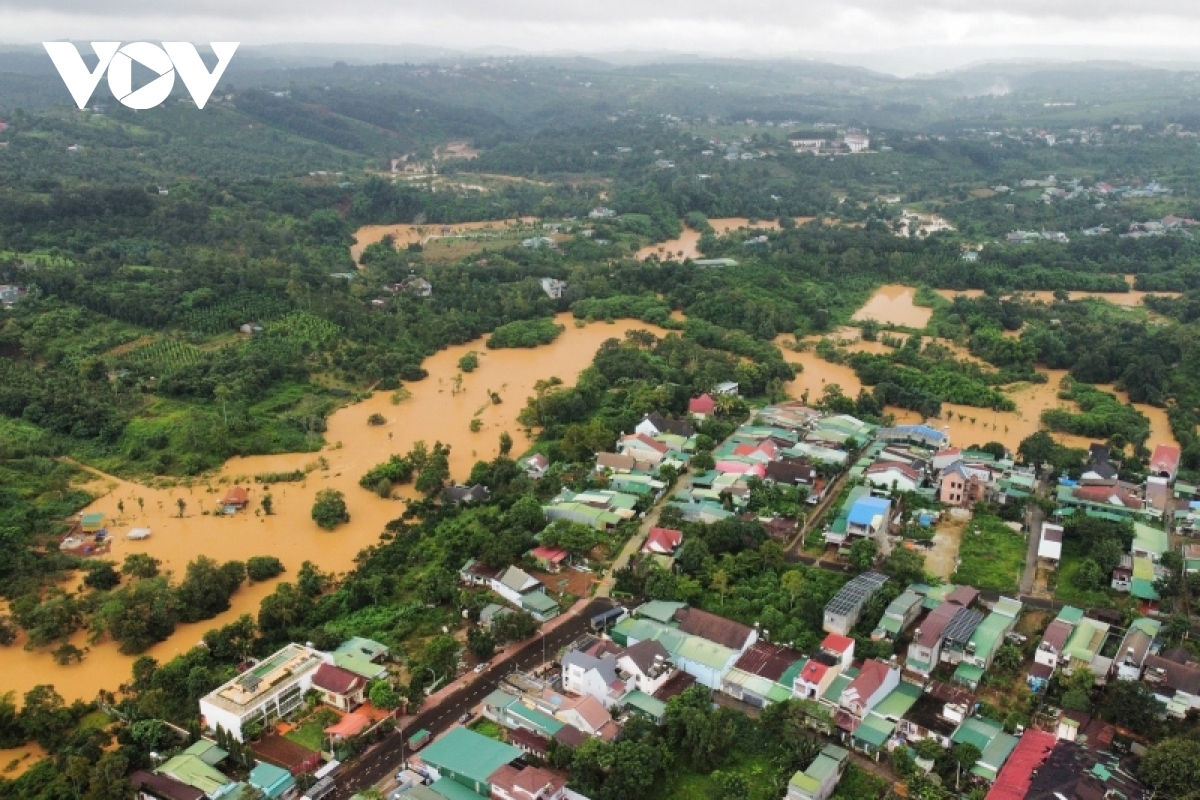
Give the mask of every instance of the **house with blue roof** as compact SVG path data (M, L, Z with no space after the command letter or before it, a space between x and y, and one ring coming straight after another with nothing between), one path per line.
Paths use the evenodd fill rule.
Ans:
M922 424L917 425L902 425L889 428L881 428L876 433L876 437L880 440L889 442L898 441L913 443L939 450L948 448L950 444L950 438L947 432Z
M847 535L874 538L887 530L890 515L891 503L890 499L879 497L868 496L858 499L850 509L847 519Z

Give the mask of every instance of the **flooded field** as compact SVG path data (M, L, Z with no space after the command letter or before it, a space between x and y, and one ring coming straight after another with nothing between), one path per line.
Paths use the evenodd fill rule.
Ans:
M11 780L18 778L46 755L46 751L34 742L17 748L0 749L0 778Z
M419 225L411 224L369 225L359 228L355 233L356 243L350 248L352 260L357 264L366 246L380 241L387 235L393 236L398 247L402 247L416 243L426 243L441 236L453 236L472 231L489 231L502 232L507 228L517 227L522 224L529 224L536 221L536 217L524 217L519 219L448 224L430 223Z
M670 258L701 258L702 254L698 250L698 243L701 236L699 232L685 226L679 237L662 242L645 246L636 253L637 259L644 259L656 255L663 259ZM718 235L723 235L740 228L770 230L779 230L778 220L760 220L752 224L748 218L715 218L708 221ZM794 219L799 226L811 221L812 217L798 217Z
M1149 292L1131 289L1127 292L1108 292L1068 291L1068 296L1072 301L1084 298L1097 298L1105 300L1114 305L1125 307L1137 307L1142 305L1147 294L1168 297L1180 297L1180 292ZM951 301L957 294L973 298L982 296L984 292L978 289L962 290L938 289L936 293ZM1023 297L1047 303L1053 303L1055 291L1022 291L1014 293ZM1135 276L1131 274L1123 276L1130 287L1134 286Z
M401 502L383 499L357 485L363 472L394 453L406 453L415 440L450 443L452 476L464 480L475 461L496 456L500 432L507 430L515 440L514 452L520 453L529 443L515 419L537 381L556 375L570 385L604 340L637 328L658 330L643 322L595 323L579 329L565 313L557 320L567 328L555 343L534 349L486 350L481 340L438 352L424 363L431 377L409 385L411 396L395 405L389 392L380 392L364 402L338 410L330 419L326 439L330 443L321 453L290 454L232 459L211 481L159 490L107 476L88 488L103 495L86 510L106 513L113 542L110 558L119 563L130 552L145 552L163 561L163 568L181 574L188 562L202 553L220 561L270 554L281 558L292 576L304 560L312 560L329 573L348 570L357 551L376 540L384 525L403 511ZM122 656L110 642L94 644L81 664L57 666L48 654L25 651L20 643L0 649L0 692L14 690L19 696L38 683L53 683L66 700L92 699L100 688L113 689L128 678L132 657ZM274 582L243 587L233 598L233 608L217 619L178 628L173 637L151 649L150 654L162 661L195 645L205 631L229 622L242 613L256 614L261 598L272 591ZM345 494L351 522L333 531L322 531L309 516L317 490L334 487ZM257 513L266 487L252 482L254 474L305 469L322 455L329 466L312 470L304 482L271 485L275 513L269 517ZM234 515L214 514L225 492L236 483L249 489L250 507ZM458 359L473 349L480 357L480 366L454 390ZM149 527L153 535L138 542L124 538L132 527ZM382 426L367 425L367 419L378 412L388 421ZM468 425L477 415L483 423L482 431L472 434ZM493 406L487 392L496 391L504 402ZM88 645L82 632L74 643L81 648ZM185 501L182 518L176 501Z
M880 323L920 329L926 326L933 313L933 309L915 305L915 288L903 285L885 285L876 291L864 306L853 315L852 319L856 321L873 320Z

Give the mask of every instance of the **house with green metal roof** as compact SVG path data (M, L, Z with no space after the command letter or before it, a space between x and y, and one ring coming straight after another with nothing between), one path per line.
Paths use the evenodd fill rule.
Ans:
M588 525L598 530L606 530L616 526L623 519L616 514L606 509L598 508L578 502L570 501L542 507L547 519L552 522L563 519Z
M980 670L980 675L990 667L996 652L1003 643L1005 636L1013 629L1023 605L1009 598L1001 598L992 611L974 630L968 640L964 651L963 662ZM974 690L978 683L977 678L973 684L966 684Z
M1169 539L1166 531L1138 522L1133 522L1134 538L1130 548L1130 553L1136 557L1140 555L1148 557L1155 562L1159 561L1161 555L1169 549Z
M205 793L211 797L219 795L232 781L217 769L198 756L185 751L169 759L153 771L165 775Z
M1132 576L1129 591L1133 597L1150 602L1158 601L1161 597L1155 588L1155 582L1159 579L1158 569L1151 558L1139 555L1132 558Z
M446 734L425 747L413 757L437 772L439 778L448 778L484 796L490 795L491 789L488 779L497 769L522 757L525 753L517 748L460 726L452 729Z
M249 784L262 792L268 800L278 800L295 787L295 780L289 771L260 760L251 771L248 780Z
M535 591L522 595L520 603L522 609L526 611L539 621L544 622L557 616L561 610L558 603L546 593Z
M334 664L339 667L369 680L380 678L387 674L387 668L381 664L376 663L352 653L344 653L334 652L333 656Z
M686 603L667 601L651 600L634 609L633 613L634 617L649 619L664 624L673 624L676 612L687 607Z
M994 780L1018 742L1017 738L1004 732L1002 724L990 719L981 717L969 717L963 721L951 736L951 741L956 744L969 743L977 747L983 754L972 769L972 773L989 781Z
M839 782L849 754L846 750L832 745L826 745L814 761L803 771L796 772L789 781L786 800L825 800L832 795Z
M1097 675L1107 675L1112 659L1100 655L1111 626L1101 621L1081 616L1061 653L1067 661L1062 667L1065 674L1070 674L1077 669L1088 669Z
M426 788L434 795L435 800L485 800L489 795L481 794L448 777L444 777L435 781L428 787L419 787Z
M871 639L877 641L885 639L894 641L920 614L924 597L910 588L893 600L887 608L877 627L871 634Z
M625 709L642 716L659 725L665 717L666 703L639 690L634 690L624 695L617 703L618 707Z
M901 720L922 695L922 688L906 681L902 681L890 693L871 710L871 714L895 721Z
M851 742L853 747L877 759L879 753L885 750L888 741L896 729L896 722L870 713L855 729L851 736Z
M390 649L384 644L368 638L357 636L352 636L335 649L334 653L351 653L374 662L386 659Z

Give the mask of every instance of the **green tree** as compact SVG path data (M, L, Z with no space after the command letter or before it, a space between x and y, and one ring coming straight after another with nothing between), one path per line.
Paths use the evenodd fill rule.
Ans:
M342 524L350 521L350 516L347 510L343 493L333 489L323 489L317 493L312 510L312 518L322 529L331 530Z
M511 452L514 442L512 436L506 431L502 431L499 437L499 454L502 456L507 457Z
M1031 466L1040 471L1043 466L1052 462L1057 444L1049 433L1045 431L1037 431L1021 441L1018 447L1018 456L1023 463Z
M956 779L955 784L957 790L961 787L961 778L964 770L969 771L978 761L982 754L981 750L974 744L967 742L962 742L955 745L950 752L950 756L955 768Z
M517 611L500 615L493 621L492 633L498 642L505 642L522 641L534 635L538 629L538 623L531 615L523 611Z
M120 574L111 562L103 561L91 563L84 579L84 584L90 588L106 591L116 587L121 582Z
M388 679L380 679L372 683L368 694L370 701L375 707L386 710L392 710L401 706L403 699Z
M1100 714L1107 720L1121 725L1137 733L1151 737L1160 727L1159 719L1164 710L1163 705L1156 699L1152 690L1145 684L1138 681L1126 681L1120 680L1109 682L1099 708Z
M496 643L495 638L490 631L482 627L473 627L468 630L467 639L467 647L477 659L482 662L491 658L495 651Z
M917 552L903 547L895 547L880 564L880 570L894 579L901 585L912 583L921 583L926 581L924 556Z
M863 571L869 569L872 565L874 561L877 549L877 545L872 539L857 539L851 546L850 550L849 559L851 566L858 570Z
M157 559L144 553L131 553L125 557L121 569L122 574L128 575L137 578L152 578L158 575L161 562Z
M188 623L211 618L229 609L230 599L246 578L246 568L243 562L231 561L221 565L211 558L201 555L187 565L184 578L176 589L179 606L180 619Z
M32 739L48 751L55 752L65 743L67 735L74 723L73 715L53 687L46 685L37 685L24 694L24 702L20 717L22 729L27 739Z
M286 571L283 564L278 558L272 556L255 556L249 558L246 563L246 573L251 582L260 582L274 578Z
M273 514L273 498L271 492L266 492L262 497L260 501L261 508L264 514L265 515L269 516Z
M1151 746L1139 764L1138 774L1144 784L1154 792L1154 796L1179 800L1196 796L1196 788L1200 785L1200 741L1189 738L1178 737L1164 740Z

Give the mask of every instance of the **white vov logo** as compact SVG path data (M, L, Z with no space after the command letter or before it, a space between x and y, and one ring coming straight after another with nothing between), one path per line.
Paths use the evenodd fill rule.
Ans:
M209 44L219 60L212 72L208 72L195 47L187 42L163 42L161 48L147 42L133 42L122 47L120 42L92 42L92 47L99 60L94 71L89 71L74 44L65 42L43 42L44 46L79 108L85 107L107 67L109 87L116 99L127 107L140 110L152 108L163 102L172 92L176 71L182 79L198 108L203 109L239 44L235 42L214 42ZM132 64L135 60L159 76L135 91L132 87Z

